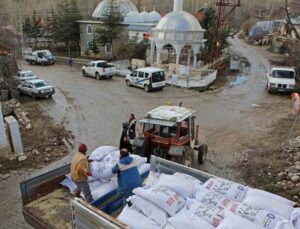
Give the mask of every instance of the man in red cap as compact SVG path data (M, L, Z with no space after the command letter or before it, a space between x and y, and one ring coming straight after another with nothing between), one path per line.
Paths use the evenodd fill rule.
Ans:
M81 191L82 191L87 202L89 202L89 203L93 201L93 199L88 182L88 176L91 176L91 173L90 173L88 160L86 156L87 148L85 144L80 144L78 151L74 156L74 157L71 164L71 177L74 183L76 184L78 191L75 196L79 196Z

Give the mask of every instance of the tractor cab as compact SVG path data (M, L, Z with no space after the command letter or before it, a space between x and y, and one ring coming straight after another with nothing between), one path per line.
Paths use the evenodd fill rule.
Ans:
M139 136L134 140L135 152L138 154L147 157L149 160L152 154L153 155L167 159L182 164L189 166L192 166L196 152L197 161L202 164L207 153L207 144L199 141L199 127L196 123L196 111L182 107L174 106L161 106L147 113L145 117L138 121L141 125Z

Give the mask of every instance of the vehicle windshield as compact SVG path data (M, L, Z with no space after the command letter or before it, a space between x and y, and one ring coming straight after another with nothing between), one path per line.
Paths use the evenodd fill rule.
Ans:
M276 70L272 72L272 77L277 78L293 79L294 79L294 75L295 75L293 71L292 71Z
M50 51L46 50L47 51L43 51L42 54L47 57L48 56L52 56L52 53Z
M34 83L35 87L38 88L43 87L48 85L43 81L41 81L39 82Z
M23 73L22 76L23 77L32 77L35 75L31 72L25 72L27 73Z
M162 71L158 72L152 73L151 80L152 78L152 83L164 81L165 79L165 75L164 71Z

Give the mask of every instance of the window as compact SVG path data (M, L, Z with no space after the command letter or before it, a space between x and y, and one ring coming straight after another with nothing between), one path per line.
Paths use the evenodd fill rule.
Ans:
M191 117L191 139L194 140L195 138L195 117Z
M152 79L152 83L160 82L165 80L165 75L164 71L159 71L161 72L156 72L152 73L152 77L151 77Z
M145 78L148 79L149 75L149 73L145 73Z
M189 120L188 118L186 119L185 120L181 122L180 129L180 137L184 137L189 135Z
M35 82L35 87L38 88L43 87L48 85L44 82L42 81L41 81L36 83Z
M108 54L112 54L112 44L111 43L107 43L105 46L105 53Z
M107 67L107 63L105 62L101 62L97 64L97 67L106 68Z
M91 67L95 67L95 63L93 63L92 62Z
M135 71L130 75L133 77L137 77L137 71Z
M138 77L140 78L144 78L144 72L139 72Z
M92 34L93 33L92 26L91 25L87 25L87 34Z

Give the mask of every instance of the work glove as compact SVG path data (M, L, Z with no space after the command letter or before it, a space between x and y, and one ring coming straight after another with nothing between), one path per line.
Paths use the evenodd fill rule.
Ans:
M86 174L88 177L93 175L92 174L91 172L87 172Z

